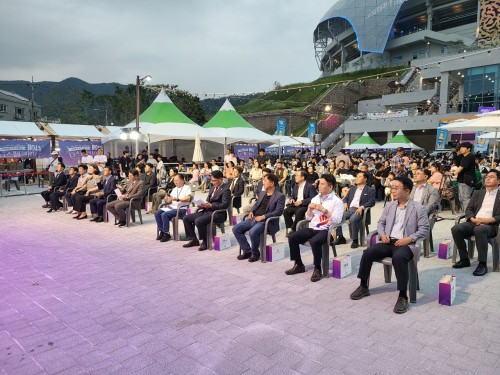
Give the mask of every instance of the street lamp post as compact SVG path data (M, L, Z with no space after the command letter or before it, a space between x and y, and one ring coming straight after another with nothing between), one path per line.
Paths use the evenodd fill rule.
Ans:
M144 76L146 77L141 78L137 74L136 81L136 122L135 133L134 131L130 132L130 138L136 140L136 152L138 155L139 151L139 147L138 142L139 144L140 124L139 120L140 112L140 86L144 84L146 82L151 80L153 78L149 75Z

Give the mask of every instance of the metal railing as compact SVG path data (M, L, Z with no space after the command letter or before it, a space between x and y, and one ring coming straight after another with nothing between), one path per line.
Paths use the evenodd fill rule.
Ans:
M32 170L23 170L19 171L8 171L0 172L0 197L6 197L24 195L29 195L38 194L45 189L45 177L53 174L53 172L35 172ZM12 190L13 185L19 193L15 194L6 194ZM23 189L20 188L22 184ZM28 181L32 181L29 184ZM36 186L38 183L38 189Z

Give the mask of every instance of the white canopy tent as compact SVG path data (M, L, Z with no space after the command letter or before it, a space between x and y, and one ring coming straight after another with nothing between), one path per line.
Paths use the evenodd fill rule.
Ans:
M48 134L39 129L37 125L33 122L6 121L0 121L0 136L5 137L47 137Z
M226 144L241 142L250 143L274 142L279 138L266 133L256 128L245 120L235 109L227 99L223 105L210 121L208 121L202 128L210 130L224 138Z
M88 125L66 124L46 123L42 123L43 128L50 134L62 138L74 138L83 139L87 138L100 139L104 136L94 125Z

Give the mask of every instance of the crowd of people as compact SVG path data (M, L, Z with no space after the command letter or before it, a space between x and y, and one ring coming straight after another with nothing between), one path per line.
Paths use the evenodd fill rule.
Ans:
M156 225L155 238L162 243L174 239L170 231L174 220L183 221L186 240L184 248L197 247L199 251L207 250L211 222L219 225L225 222L233 209L241 210L246 216L231 228L240 249L237 259L256 263L261 257L261 236L266 228L272 236L280 230L279 220L283 215L293 265L285 275L294 275L305 272L299 245L308 242L313 254L314 264L311 281L316 282L322 279L322 250L333 230L334 238L328 245L336 246L348 243L342 227L348 225L352 250L364 245L359 241L372 220L371 209L378 202L384 202L383 211L376 224L378 241L363 252L358 273L360 285L350 296L356 301L370 294L368 283L372 263L391 256L396 275L399 294L394 310L397 314L408 311L408 263L412 261L419 242L429 237L432 225L428 218L441 209L445 202L454 202L459 208L458 214L466 220L450 229L461 259L452 266L462 268L471 266L468 256L466 240L474 234L479 256L474 276L483 276L489 271L486 265L488 239L496 237L500 220L500 196L497 192L500 181L500 171L496 162L478 154L472 154L472 145L464 141L456 151L432 156L426 153L405 153L405 149L398 149L394 155L365 152L359 155L349 155L342 151L336 156L329 157L319 154L298 151L289 159L272 161L261 148L255 158L239 161L229 149L223 160L213 160L187 167L183 161L167 169L160 154L144 152L133 159L125 150L115 173L108 157L93 158L82 151L81 164L67 168L60 159L55 158L53 179L47 190L41 193L49 213L61 210L65 201L66 212L78 220L89 219L86 204L90 206L91 222L104 222L105 211L112 214L119 228L127 225L126 215L130 209L144 209L154 215ZM242 200L245 191L253 192L249 203L243 207ZM193 199L197 189L206 194L206 199ZM308 226L297 228L302 220L308 220Z

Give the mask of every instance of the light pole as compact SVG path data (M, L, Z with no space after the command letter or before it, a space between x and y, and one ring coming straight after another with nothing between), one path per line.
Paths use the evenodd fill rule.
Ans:
M140 124L139 120L140 112L140 86L144 84L146 82L151 80L153 78L149 75L144 76L146 77L141 78L137 74L136 81L136 123L135 132L134 130L130 132L130 138L136 140L136 152L138 155L138 149L139 149L138 145L138 141L140 133Z

